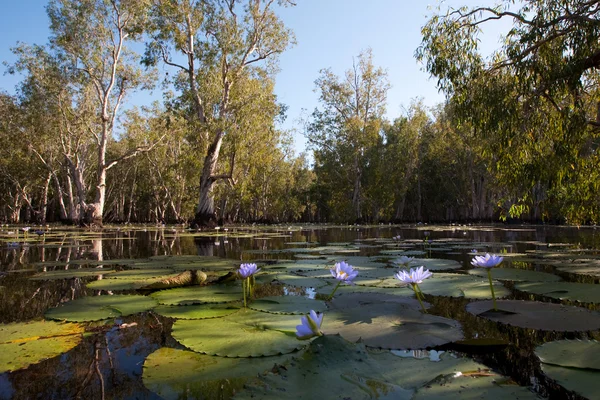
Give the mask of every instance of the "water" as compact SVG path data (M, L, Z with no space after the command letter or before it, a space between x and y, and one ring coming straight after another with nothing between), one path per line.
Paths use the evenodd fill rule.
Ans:
M67 301L101 293L85 286L92 278L79 278L49 281L36 281L28 279L36 272L85 266L85 260L100 262L113 259L142 258L160 255L192 255L215 256L245 261L256 260L294 259L293 254L286 252L272 253L272 250L284 250L295 242L305 242L321 245L332 243L360 243L360 255L376 255L382 248L373 245L372 238L389 238L400 235L403 241L414 242L431 257L458 260L466 270L472 257L466 248L458 251L436 252L435 244L442 241L470 246L479 243L488 243L490 252L505 251L523 253L536 249L547 251L561 247L554 244L569 244L576 249L600 249L600 232L592 227L580 228L537 226L426 227L422 226L322 227L281 226L277 227L230 227L228 232L220 231L218 236L198 237L180 227L114 228L100 234L55 228L30 243L23 242L23 235L8 234L16 230L5 228L0 234L4 241L0 251L0 324L44 318L46 310ZM80 344L69 352L18 371L0 374L0 399L94 399L109 398L132 399L156 399L160 397L146 389L142 381L142 368L145 357L162 346L182 348L170 335L172 321L150 312L103 323L88 323L86 336ZM549 380L542 373L533 349L543 342L560 339L599 338L599 332L556 333L511 327L475 317L465 311L466 299L426 296L426 300L433 305L430 313L458 320L463 326L466 338L493 338L508 342L508 346L477 348L446 348L438 350L466 351L473 358L512 378L521 385L532 386L542 395L563 398L577 398ZM564 280L598 284L598 278L557 272L553 266L523 263L519 267L560 274ZM514 291L511 298L550 301L546 298ZM425 231L433 242L429 246L424 239ZM248 233L250 237L237 237L241 232ZM589 309L599 309L596 304L588 304Z

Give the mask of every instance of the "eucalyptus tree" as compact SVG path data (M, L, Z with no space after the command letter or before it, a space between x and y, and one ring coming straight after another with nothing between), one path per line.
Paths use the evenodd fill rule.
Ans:
M597 16L600 2L571 0L558 2L552 0L515 2L506 0L493 7L463 7L434 15L423 28L423 41L416 54L431 74L438 78L438 87L451 96L456 105L457 119L469 121L478 136L495 136L496 149L505 149L498 156L498 164L505 184L515 183L512 204L508 214L519 215L531 207L565 201L564 193L572 183L583 187L587 169L594 168L600 129L598 94L598 68L600 64L600 20ZM499 19L510 20L511 26L500 49L487 59L480 54L478 35L486 24ZM592 202L587 217L579 213L577 220L595 219L600 205ZM562 213L569 212L559 206L555 211ZM539 163L546 155L548 162Z
M76 125L66 124L67 142L73 138L83 147L63 152L75 186L81 213L80 217L87 223L101 223L106 199L107 172L120 162L150 149L152 145L137 146L115 159L107 159L107 148L113 137L120 108L129 92L150 86L150 77L139 68L137 55L127 46L141 37L147 16L146 2L141 0L124 1L114 0L51 0L47 8L50 21L51 36L50 41L52 50L67 72L69 85L73 91L72 104L85 110L85 119ZM86 186L82 166L77 164L82 149L95 152L95 167L92 186L89 191Z
M232 153L226 163L230 167L224 172L219 172L221 149L229 134L243 122L235 118L248 100L239 86L240 80L263 79L272 75L278 55L285 50L293 39L292 34L283 24L273 9L276 3L282 6L294 4L289 0L249 0L244 2L237 0L184 0L162 1L155 0L152 11L151 40L147 47L145 63L152 65L160 61L176 70L175 87L180 90L182 103L189 108L188 117L199 147L197 157L204 157L199 182L198 203L196 208L195 223L202 226L216 220L213 189L216 182L223 180L233 183L233 168L236 156Z
M377 143L382 126L389 85L386 72L381 68L374 67L371 50L369 49L358 56L353 65L341 78L335 75L331 69L323 69L315 83L323 109L314 111L307 135L309 142L318 154L314 156L317 162L322 162L331 157L338 163L338 175L343 175L343 181L349 181L351 189L351 203L354 219L359 220L363 218L362 202L363 198L363 177L366 150Z

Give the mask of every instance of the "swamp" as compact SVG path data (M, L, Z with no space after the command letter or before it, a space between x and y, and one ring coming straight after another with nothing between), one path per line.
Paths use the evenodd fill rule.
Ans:
M600 234L595 227L558 227L526 225L367 225L361 226L292 225L286 226L236 226L199 232L180 227L106 227L103 232L57 227L35 234L9 227L0 231L0 348L0 399L54 398L187 399L305 398L390 399L449 398L523 399L546 398L594 399L599 397L598 366L600 323L598 282L600 274ZM422 311L412 289L393 277L399 270L423 266L434 274L420 284L426 310ZM311 309L323 315L322 335L305 341L295 338L296 326ZM494 312L485 269L470 264L476 254L500 254L504 262L491 269L498 311ZM242 284L236 272L242 262L258 265L253 292L244 308ZM342 260L359 272L351 284L342 283L329 301L336 282L329 269ZM186 271L195 271L201 283L174 279Z

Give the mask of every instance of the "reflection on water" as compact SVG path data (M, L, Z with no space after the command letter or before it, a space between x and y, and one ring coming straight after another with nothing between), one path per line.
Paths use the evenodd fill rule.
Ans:
M382 248L369 241L373 238L390 238L400 235L403 240L411 240L433 257L457 260L467 268L471 257L469 253L478 243L492 252L524 253L531 250L547 250L559 243L568 243L579 249L599 249L600 235L595 228L539 227L446 227L442 230L428 226L427 242L423 240L424 227L417 226L403 227L383 225L365 228L353 226L339 228L309 227L285 227L268 229L234 228L219 231L208 237L194 235L180 227L133 229L123 227L99 233L70 230L57 230L31 240L8 233L9 229L0 231L0 324L42 318L47 309L80 297L101 294L85 287L85 283L96 278L77 278L61 280L37 281L27 279L36 272L102 266L102 261L118 259L142 258L161 255L191 255L216 256L245 261L256 260L294 259L294 255L284 249L303 246L299 242L321 245L329 243L361 243L359 255L368 256L377 254ZM141 377L143 361L147 355L162 346L181 347L170 335L172 320L151 312L111 321L107 324L88 323L88 331L93 332L78 346L67 353L16 372L0 374L0 399L67 398L95 399L106 398L154 399L158 397L144 387ZM467 338L493 338L508 342L509 346L493 349L461 348L477 360L509 376L522 385L533 385L541 394L563 397L566 392L551 382L542 374L532 350L539 344L550 340L586 338L600 339L599 332L557 333L512 327L475 317L465 311L466 299L425 297L432 304L431 313L461 321ZM398 356L427 357L434 362L445 349L398 352ZM554 266L515 262L514 267L554 272ZM466 245L464 249L442 252L435 249L440 241ZM293 288L282 287L285 294L301 294L313 299L316 295L314 288L299 292ZM561 274L565 279L598 284L598 278ZM541 300L539 296L513 292L513 298Z

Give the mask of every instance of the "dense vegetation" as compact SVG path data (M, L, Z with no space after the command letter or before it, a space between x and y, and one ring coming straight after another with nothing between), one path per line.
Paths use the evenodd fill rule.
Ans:
M292 5L291 1L231 0L173 1L51 0L47 8L52 33L46 46L21 44L13 49L19 60L7 70L24 76L15 95L0 93L0 219L10 223L60 221L72 223L132 222L190 222L201 225L222 221L289 221L342 222L495 220L508 217L571 223L597 223L600 217L599 164L600 93L598 89L600 1L505 1L496 6L441 10L422 28L423 40L415 54L448 97L445 103L430 110L415 100L401 117L391 121L384 116L389 86L385 70L375 65L370 50L364 50L341 78L326 68L314 79L321 102L308 119L305 132L315 164L311 167L308 154L293 154L291 133L280 129L286 107L278 102L273 90L278 57L295 39L277 16L275 7ZM478 51L478 33L496 19L510 19L512 26L502 47L486 59ZM132 91L163 90L163 101L141 110L128 104ZM156 67L170 72L158 89Z

